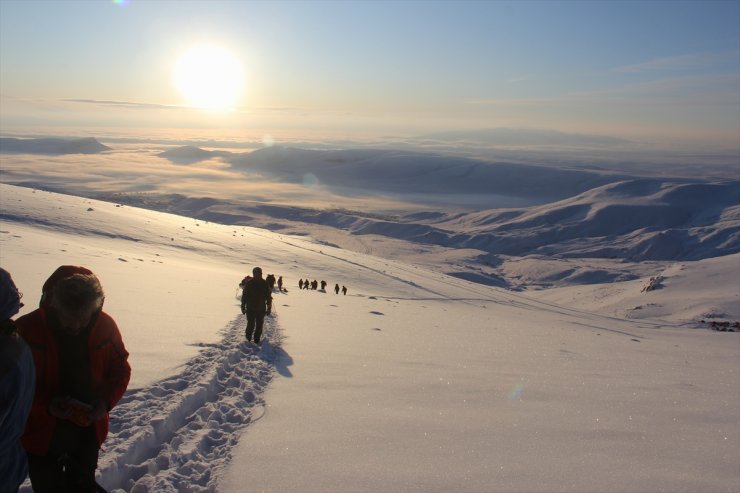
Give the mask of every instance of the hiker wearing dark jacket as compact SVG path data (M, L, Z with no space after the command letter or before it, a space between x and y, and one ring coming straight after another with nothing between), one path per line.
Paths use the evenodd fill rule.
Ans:
M109 413L126 391L131 371L128 361L128 354L115 321L102 310L104 294L98 278L84 267L62 266L54 272L44 285L40 307L15 321L20 333L32 349L36 370L36 390L32 407L22 440L23 445L28 453L30 479L35 493L54 492L96 492L95 474L99 450L108 433Z
M8 272L0 268L0 493L16 492L28 473L27 455L21 444L21 439L32 404L35 388L35 371L33 357L28 346L18 334L15 323L12 319L23 305L20 302L21 296Z
M247 341L260 342L262 334L264 318L272 301L271 291L265 279L262 278L262 271L260 267L253 268L253 278L246 284L242 295L241 306L242 313L246 314L247 322L245 333Z

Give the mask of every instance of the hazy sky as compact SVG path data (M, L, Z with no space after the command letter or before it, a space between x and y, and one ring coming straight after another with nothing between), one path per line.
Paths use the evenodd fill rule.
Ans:
M317 2L183 1L0 1L0 129L4 134L35 127L128 128L197 128L238 132L395 135L440 130L504 127L538 128L738 146L740 130L740 1L519 1ZM181 59L194 48L206 46L212 51L183 69ZM205 79L188 94L181 87L201 78ZM191 109L211 103L231 109Z

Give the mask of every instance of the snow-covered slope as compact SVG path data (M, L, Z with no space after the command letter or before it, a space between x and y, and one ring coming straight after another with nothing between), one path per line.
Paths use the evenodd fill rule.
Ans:
M311 240L240 226L221 225L109 203L3 185L0 189L0 261L24 292L25 311L33 309L43 280L61 263L84 264L98 273L106 290L106 309L120 324L134 370L132 386L113 414L112 431L100 460L101 483L115 492L242 491L590 491L736 491L740 482L740 340L737 333L712 331L689 319L718 309L734 317L740 271L737 255L681 264L652 274L663 274L663 289L640 293L648 279L614 285L608 294L601 285L575 293L544 291L535 297L466 282L428 269L336 248ZM276 314L267 320L267 340L261 348L246 345L241 338L244 322L235 297L236 284L255 264L284 277L290 292L275 294ZM349 287L348 295L297 289L297 278L323 279ZM660 304L659 310L630 310L640 304Z

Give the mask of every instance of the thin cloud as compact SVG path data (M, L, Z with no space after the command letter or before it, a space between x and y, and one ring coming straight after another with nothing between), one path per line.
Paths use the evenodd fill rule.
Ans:
M146 103L122 101L86 99L62 99L63 102L97 105L123 107L137 109L186 109L189 107L174 105L168 105L152 103Z
M188 110L202 110L202 108L184 105L173 105L111 100L83 99L64 99L60 101L68 103L74 103L91 105L104 106L134 109L141 109ZM230 111L251 114L270 114L268 113L283 114L297 113L309 111L305 108L295 107L264 106L260 107L236 107Z

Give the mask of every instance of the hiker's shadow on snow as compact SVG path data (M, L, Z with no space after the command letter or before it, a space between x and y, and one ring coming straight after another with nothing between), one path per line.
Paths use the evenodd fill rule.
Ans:
M282 347L278 346L272 346L273 357L271 359L274 365L276 370L281 376L291 378L293 377L293 375L289 368L289 367L293 365L294 360Z
M281 347L276 348L276 353L277 357L275 361L275 366L277 371L281 376L293 378L293 375L289 368L293 363L293 358Z

